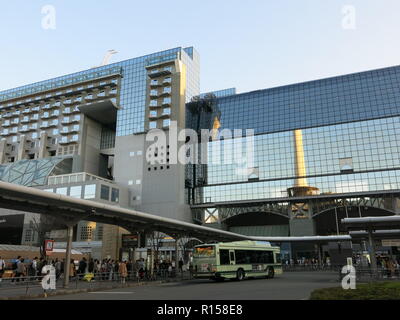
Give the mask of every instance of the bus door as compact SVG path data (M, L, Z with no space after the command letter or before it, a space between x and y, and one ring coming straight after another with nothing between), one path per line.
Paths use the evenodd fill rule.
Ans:
M234 250L229 250L230 264L231 265L235 265L235 254Z

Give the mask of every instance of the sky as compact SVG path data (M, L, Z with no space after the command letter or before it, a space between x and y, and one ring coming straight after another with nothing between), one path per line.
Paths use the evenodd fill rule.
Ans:
M201 91L205 92L227 88L236 87L238 92L244 92L362 71L400 64L400 1L394 0L221 0L184 1L178 0L159 1L117 0L110 1L78 0L16 0L10 1L0 0L0 91L11 88L90 68L100 64L107 50L113 49L119 51L109 62L116 62L175 47L194 46L201 56ZM45 11L49 5L55 11Z

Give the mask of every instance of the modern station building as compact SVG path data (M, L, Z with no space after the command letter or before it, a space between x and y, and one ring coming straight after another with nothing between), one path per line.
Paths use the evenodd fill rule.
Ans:
M6 181L75 197L108 203L162 216L202 224L249 235L281 236L335 235L345 231L339 222L342 217L388 215L400 212L397 192L400 188L400 66L238 94L233 88L206 94L200 94L200 66L198 53L192 47L172 49L0 92L1 131L0 154L0 179ZM193 129L200 137L202 128L219 132L207 141L206 148L196 146L198 155L207 158L207 163L185 164L173 161L170 146L190 144L190 139L176 143L168 136L164 147L154 148L149 137L155 128L169 133L172 123L177 123L177 129ZM78 224L75 234L76 243L98 243L102 256L117 257L126 231L116 227L83 221ZM215 162L215 145L226 145L240 140L248 141L245 136L226 138L221 133L225 130L253 129L252 164ZM22 223L19 245L36 242L35 220L37 215L25 214L23 219L14 218ZM6 209L2 211L3 219L20 214ZM54 238L62 240L65 235L53 233ZM296 248L305 255L310 248Z

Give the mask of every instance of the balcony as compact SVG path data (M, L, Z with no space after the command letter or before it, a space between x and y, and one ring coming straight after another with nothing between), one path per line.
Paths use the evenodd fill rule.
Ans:
M149 70L148 75L151 78L155 78L163 76L166 76L172 74L172 69L169 69L168 67L166 68L161 68Z
M12 135L10 134L12 133L7 130L3 130L0 134L2 136L7 136Z
M51 127L55 127L59 125L59 122L57 121L53 121L48 124L49 129Z
M99 181L106 182L111 184L115 184L115 182L111 180L110 180L100 177L84 172L79 172L81 173L76 173L63 175L51 176L48 177L48 185L72 184L88 181Z
M68 127L64 127L60 132L61 135L67 135L71 133L71 132Z
M20 133L24 133L32 131L32 128L27 127L29 126L25 126L20 129L19 130Z
M160 117L161 118L169 118L171 115L170 111L169 113L165 113L163 112Z
M6 113L1 117L6 118L10 118L14 115L10 112Z
M157 88L161 86L160 82L157 80L151 80L150 83L150 87L153 88Z
M61 145L65 145L70 143L69 139L67 138L65 139L61 139L58 143Z
M27 108L23 110L22 113L23 114L28 114L32 113L32 110L29 108Z
M162 106L157 104L153 105L150 104L149 106L150 110L152 108L158 108Z
M163 80L163 86L170 86L172 81L172 79L171 78L167 78Z
M157 98L159 95L158 91L156 90L151 90L149 94L151 98Z
M149 119L153 120L158 118L158 114L156 113L154 114L150 113L149 115Z

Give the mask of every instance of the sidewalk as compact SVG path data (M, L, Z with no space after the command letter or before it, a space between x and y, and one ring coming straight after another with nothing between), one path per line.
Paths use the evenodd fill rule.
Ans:
M117 281L94 281L90 282L82 281L71 281L68 289L63 289L62 279L57 282L57 290L51 290L45 293L41 285L37 284L28 286L22 283L16 284L12 286L0 286L0 300L18 300L29 299L44 298L48 296L62 295L80 293L108 290L119 288L123 288L156 284L171 282L179 282L189 280L179 276L174 278L168 278L151 281L140 281L134 280L128 281L124 284Z

